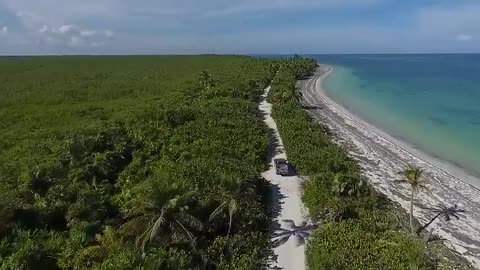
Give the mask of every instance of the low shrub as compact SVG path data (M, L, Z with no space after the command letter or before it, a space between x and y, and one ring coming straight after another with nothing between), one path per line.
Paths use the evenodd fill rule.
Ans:
M358 220L350 220L346 222L329 223L322 226L313 236L309 244L307 252L307 262L310 269L350 269L354 270L373 269L394 270L417 269L433 269L423 249L423 244L420 240L414 239L404 232L373 232L365 228L365 224Z

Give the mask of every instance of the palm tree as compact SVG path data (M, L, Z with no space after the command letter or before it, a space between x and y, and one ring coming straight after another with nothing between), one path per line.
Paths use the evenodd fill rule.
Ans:
M197 191L191 191L185 192L182 188L174 186L170 186L163 179L148 179L136 189L134 198L127 203L126 208L129 210L126 216L127 222L121 227L124 235L137 237L137 244L145 255L145 248L148 243L158 238L162 239L169 244L181 242L188 240L193 248L195 239L193 230L199 231L203 229L203 224L193 213L192 205L196 202L197 195Z
M210 214L209 221L213 220L228 209L229 223L227 235L230 235L231 230L234 216L238 210L238 204L234 194L240 194L247 191L247 187L245 185L245 181L240 179L233 179L227 175L223 175L222 180L221 191L215 193L206 200L210 201L217 202L220 197L220 203L218 207Z
M214 219L227 209L228 211L229 219L229 223L227 235L230 235L232 225L233 217L237 211L238 207L237 202L233 196L227 195L224 197L226 198L211 214L209 218L210 221Z
M414 226L413 221L413 206L414 196L417 191L422 187L426 187L422 184L425 182L421 178L424 172L424 170L414 165L409 164L406 169L400 172L399 174L403 175L405 178L405 180L401 180L398 182L405 182L409 184L411 188L410 201L410 227L412 235L416 235Z
M453 205L455 206L448 207L443 205L439 205L438 207L430 208L424 208L436 214L430 221L421 227L417 230L417 234L419 234L434 222L437 218L442 217L443 217L446 222L450 221L452 217L456 218L458 221L460 218L460 213L464 213L466 211L458 208L457 204Z
M198 230L203 230L203 225L199 219L189 213L189 209L188 204L196 194L196 191L189 191L189 192L173 197L154 209L158 214L155 220L142 235L138 240L142 240L141 247L143 253L147 243L155 239L163 226L164 226L170 230L172 239L176 240L181 239L183 235L188 237L188 238L193 248L194 246L195 236L191 233L190 228Z

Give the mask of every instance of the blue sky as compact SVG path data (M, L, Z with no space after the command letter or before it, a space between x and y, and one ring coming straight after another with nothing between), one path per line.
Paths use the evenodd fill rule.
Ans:
M37 54L173 54L220 53L250 54L255 53L400 53L480 52L480 1L473 0L273 0L54 0L0 0L0 55Z

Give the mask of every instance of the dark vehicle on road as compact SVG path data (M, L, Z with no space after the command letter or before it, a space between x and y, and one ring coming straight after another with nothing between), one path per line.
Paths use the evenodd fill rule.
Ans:
M277 176L278 175L287 175L289 171L289 167L287 162L285 159L279 158L280 159L275 159L274 162Z

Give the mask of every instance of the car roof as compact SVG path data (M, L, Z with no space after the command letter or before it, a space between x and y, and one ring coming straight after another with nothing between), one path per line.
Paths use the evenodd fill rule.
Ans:
M273 160L276 162L286 162L286 159L280 158Z

